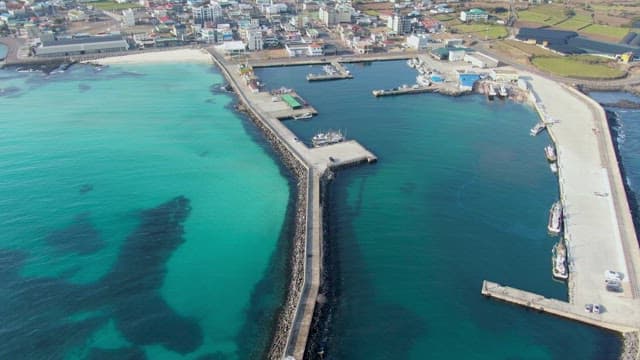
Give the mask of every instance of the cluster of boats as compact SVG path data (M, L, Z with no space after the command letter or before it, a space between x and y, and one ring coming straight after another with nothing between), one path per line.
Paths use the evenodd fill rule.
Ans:
M320 132L313 136L312 141L312 145L315 147L319 147L333 144L341 142L345 140L345 135L339 130L336 131L330 130L326 132Z
M567 249L562 238L554 246L552 250L552 274L555 279L562 280L567 280L569 274L567 264ZM548 231L553 235L559 235L562 229L562 215L563 213L561 201L556 201L552 206L550 210L548 224Z
M499 85L497 92L493 84L489 84L488 86L487 95L489 100L492 100L497 96L502 99L504 99L508 96L508 92L506 88L503 84Z

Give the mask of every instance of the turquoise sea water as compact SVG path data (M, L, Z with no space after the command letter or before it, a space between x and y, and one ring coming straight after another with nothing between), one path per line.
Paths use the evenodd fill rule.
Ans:
M273 154L250 123L231 110L232 96L216 91L223 80L219 73L202 64L113 66L98 72L89 66L74 66L68 72L47 77L38 73L22 74L7 70L0 71L0 88L7 90L0 97L0 317L0 359L41 359L144 358L155 359L208 358L223 359L256 358L266 348L275 312L282 300L288 223L286 218L291 186Z
M537 137L529 137L529 130L537 120L535 113L526 106L500 101L489 103L481 96L454 98L429 94L374 99L371 90L415 83L415 73L401 61L348 66L356 79L336 82L306 83L306 73L320 71L320 67L307 67L260 69L257 74L271 88L292 87L321 113L310 121L290 121L289 126L302 139L308 140L316 131L340 128L379 156L379 163L341 171L330 186L327 248L331 285L329 303L332 307L326 331L315 337L316 350L324 350L323 359L617 359L621 343L615 334L483 298L480 293L482 280L486 279L566 300L566 286L551 279L551 249L555 240L546 234L547 211L558 196L557 180L549 169L542 149L550 141L545 132Z

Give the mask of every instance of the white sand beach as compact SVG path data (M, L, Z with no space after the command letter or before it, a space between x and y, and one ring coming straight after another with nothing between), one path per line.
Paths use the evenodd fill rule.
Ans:
M184 62L213 63L212 59L209 53L201 49L178 49L174 50L147 52L143 52L137 53L133 52L129 55L116 56L103 58L89 61L92 63L96 63L102 65L125 64L161 63L177 63Z

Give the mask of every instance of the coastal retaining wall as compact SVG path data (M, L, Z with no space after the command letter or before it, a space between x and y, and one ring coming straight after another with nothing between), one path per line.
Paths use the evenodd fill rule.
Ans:
M210 52L213 60L237 94L240 104L239 109L247 112L254 123L260 130L282 160L285 166L290 169L296 180L297 194L295 216L295 227L290 260L290 279L285 301L278 318L271 345L267 355L268 359L279 360L283 358L289 344L294 320L298 311L298 307L305 283L305 261L307 238L309 234L309 220L307 215L309 210L310 172L305 163L271 127L251 105L228 70L214 54Z

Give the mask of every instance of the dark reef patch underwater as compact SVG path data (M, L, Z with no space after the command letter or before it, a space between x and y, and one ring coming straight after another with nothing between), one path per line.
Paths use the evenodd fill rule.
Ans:
M20 359L29 353L29 359L62 359L70 348L82 345L92 333L112 319L118 329L133 346L119 349L91 349L87 355L89 359L145 359L144 351L137 346L146 345L161 345L173 351L184 354L194 351L203 343L203 333L196 321L181 316L173 311L161 297L159 291L166 274L166 264L171 255L183 242L183 223L190 213L190 202L186 197L180 196L140 213L140 223L127 238L111 271L101 279L92 284L80 285L72 284L57 278L28 278L20 276L20 271L29 254L23 252L0 250L0 280L3 285L0 295L0 315L4 325L0 337L1 348L0 359ZM90 223L86 214L82 214L67 228L53 233L46 241L64 251L83 252L94 251L94 248L84 248L83 238L90 237L94 246L99 235ZM72 319L78 313L90 313L94 315L80 319Z

